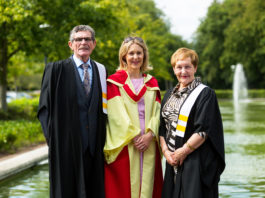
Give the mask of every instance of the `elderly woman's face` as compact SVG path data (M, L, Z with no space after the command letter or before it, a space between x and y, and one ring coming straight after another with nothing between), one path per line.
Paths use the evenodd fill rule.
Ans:
M143 64L144 55L144 51L143 51L142 47L137 44L133 44L130 46L125 58L126 58L127 66L128 71L140 71L140 69Z
M194 79L195 78L194 74L195 75L197 68L191 62L191 58L189 57L182 60L178 60L176 63L175 67L173 69L176 76L180 84L180 89L181 89L188 86Z

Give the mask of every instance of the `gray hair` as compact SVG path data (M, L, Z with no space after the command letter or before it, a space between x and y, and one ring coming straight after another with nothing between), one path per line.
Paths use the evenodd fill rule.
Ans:
M72 43L74 40L74 34L81 31L89 31L91 34L93 40L95 40L95 32L93 28L88 25L79 25L77 26L76 26L71 30L69 39Z

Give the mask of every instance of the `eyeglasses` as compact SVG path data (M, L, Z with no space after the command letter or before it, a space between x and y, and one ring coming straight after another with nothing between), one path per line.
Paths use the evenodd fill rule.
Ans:
M79 43L83 41L84 40L86 42L90 42L94 40L92 37L80 37L72 39L76 42L80 42Z
M144 43L143 39L139 37L128 37L124 39L124 43L127 43L133 40L137 40L142 43Z

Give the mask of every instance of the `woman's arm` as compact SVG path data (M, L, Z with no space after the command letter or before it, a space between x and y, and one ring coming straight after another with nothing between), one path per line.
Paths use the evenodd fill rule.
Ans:
M205 139L205 138L201 136L197 133L194 133L181 148L179 148L176 150L174 152L172 156L173 160L176 165L182 165L186 157L200 146L204 143Z
M173 166L176 165L172 157L172 156L174 153L175 152L171 152L168 148L167 145L163 136L160 136L160 144L162 151L163 154L169 164Z

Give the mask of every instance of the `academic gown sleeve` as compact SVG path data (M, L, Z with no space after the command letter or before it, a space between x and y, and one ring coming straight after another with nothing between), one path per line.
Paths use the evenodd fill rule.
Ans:
M224 145L223 128L221 115L216 95L214 91L208 87L202 92L202 96L198 102L197 108L194 121L195 131L193 132L198 132L202 131L206 132L215 150L222 159L224 160Z
M37 116L40 122L46 139L47 143L49 142L49 132L48 128L50 112L50 108L51 102L50 98L52 75L52 64L50 63L46 65L43 76L42 80L41 91L40 95L38 111Z
M118 86L110 82L107 82L107 94L108 102L107 100L108 112L108 118L107 129L106 142L104 148L104 153L107 164L114 162L119 154L123 148L125 146L136 136L140 133L140 128L139 128L133 124L127 112Z
M145 104L146 105L146 109L151 109L151 113L149 116L149 112L148 110L145 112L146 116L148 119L145 132L148 132L149 130L153 132L155 136L157 141L159 142L159 135L158 135L160 119L161 100L161 98L160 91L158 85L157 80L153 77L151 81L152 83L151 87L148 89L152 90L152 92L155 92L155 98L154 100L147 98L145 102L148 101L147 103L150 101L150 102L152 105L153 106L149 106L149 104ZM150 92L151 94L151 91L149 91Z
M199 151L201 167L202 180L208 187L219 181L220 176L223 171L225 167L224 144L223 129L221 115L216 95L214 91L207 86L202 92L198 98L194 108L192 113L191 111L192 116L189 118L187 131L191 131L190 135L194 133L205 131L208 137L204 144L199 147L198 151ZM185 143L190 136L186 137Z

